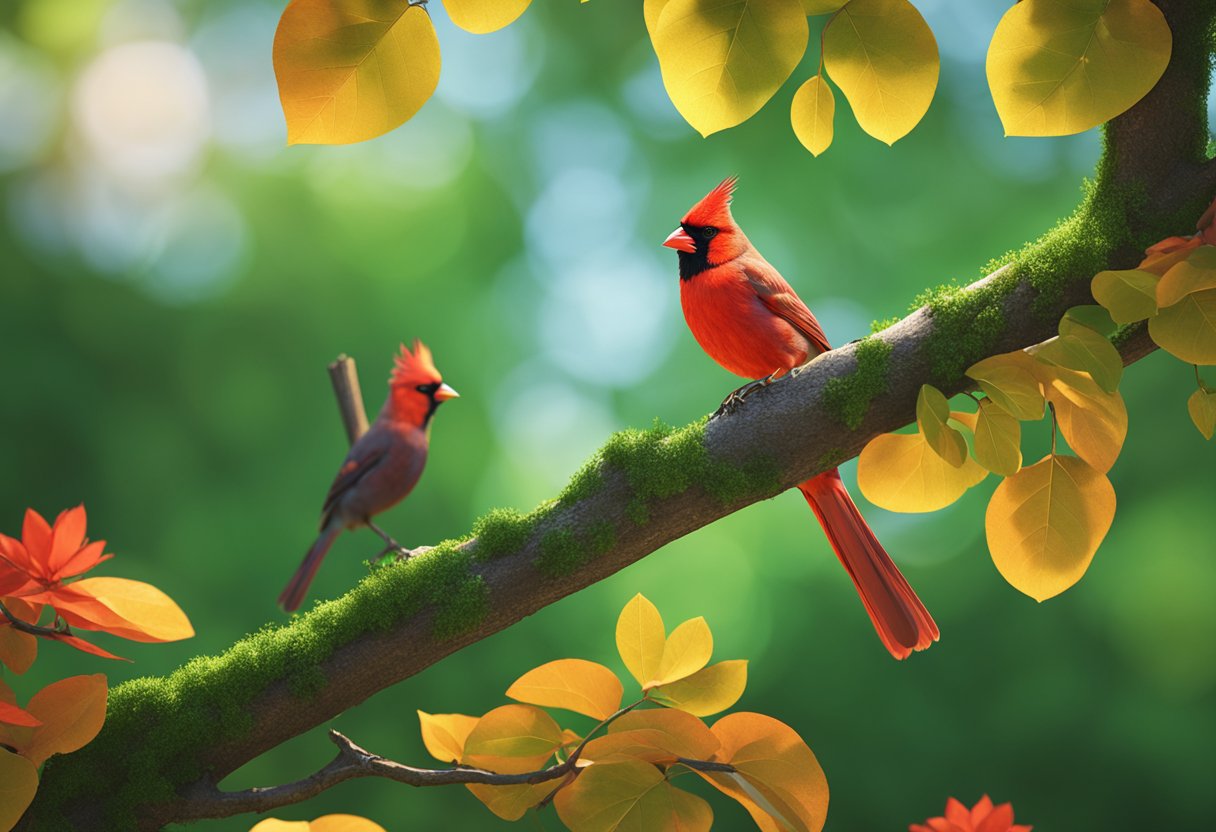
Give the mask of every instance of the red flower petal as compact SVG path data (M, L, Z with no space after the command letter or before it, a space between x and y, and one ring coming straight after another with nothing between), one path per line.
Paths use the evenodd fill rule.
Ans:
M10 574L14 572L24 576L25 581L29 579L32 568L27 549L20 541L0 534L0 574Z
M964 805L954 798L949 798L946 805L945 812L945 819L954 824L961 826L965 829L970 827L971 816L969 811Z
M64 634L58 634L51 637L53 640L60 641L81 651L95 655L104 658L125 661L130 661L132 660L111 653L97 646L78 637Z
M87 522L86 512L83 503L71 509L66 510L57 517L53 529L52 541L48 561L48 572L53 576L80 550L84 542Z
M10 703L0 700L0 722L8 724L29 727L36 727L42 724L41 721L26 711Z
M993 804L989 796L985 794L972 808L970 812L970 819L973 826L977 825L987 817L992 812Z
M49 574L47 567L53 539L53 531L42 516L32 509L27 509L24 520L22 536L22 541L29 555L29 571L32 576L48 578Z
M1014 820L1014 813L1010 803L1004 803L992 810L981 823L976 826L976 832L1008 832Z
M105 540L92 542L77 551L57 572L57 577L61 580L81 574L90 570L100 563L113 557L113 554L102 554L105 544Z

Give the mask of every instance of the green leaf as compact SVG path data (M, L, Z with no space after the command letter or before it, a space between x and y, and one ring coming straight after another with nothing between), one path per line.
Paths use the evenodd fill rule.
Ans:
M1022 0L1006 11L993 36L987 56L987 74L994 102L1007 136L1057 136L1079 133L1103 123L1128 110L1157 83L1170 59L1172 39L1170 29L1158 7L1146 0Z
M1187 295L1208 289L1216 288L1216 247L1204 246L1194 250L1186 260L1178 263L1165 272L1156 288L1156 304L1163 309L1179 302Z
M821 155L830 145L833 138L833 122L835 106L833 93L822 75L816 75L804 83L795 93L791 106L791 123L798 140L815 156Z
M890 145L908 133L926 113L936 90L940 64L935 38L919 12L906 0L851 0L828 25L823 35L823 60L825 69L847 98L859 124L866 133Z
M1123 372L1122 358L1112 344L1105 338L1087 327L1073 326L1067 335L1062 335L1031 348L1030 352L1035 358L1048 364L1088 373L1103 390L1111 394L1116 391Z
M754 115L787 79L805 52L810 31L800 0L726 0L669 0L659 16L652 39L668 95L685 120L704 136L737 125Z
M929 446L950 465L956 468L962 466L967 457L967 449L966 440L960 432L947 424L950 414L949 404L943 394L935 388L927 384L920 387L916 409L918 426Z
M671 785L655 766L637 759L619 758L589 766L569 785L558 792L554 804L560 818L569 829L579 832L651 832L708 832L712 824L712 810L704 800Z
M808 16L813 16L833 13L846 4L849 0L801 0L804 11Z
M1010 476L1020 470L1022 459L1020 448L1020 422L1014 417L990 399L980 401L974 433L974 455L977 462L990 471L1001 476Z
M1059 334L1064 335L1069 334L1078 326L1085 327L1108 339L1113 336L1119 327L1105 308L1095 304L1072 306L1066 311L1059 324L1058 329Z
M1099 272L1091 281L1091 291L1094 297L1110 314L1113 320L1121 324L1132 323L1149 318L1156 314L1158 309L1156 296L1158 277L1151 273L1137 269Z

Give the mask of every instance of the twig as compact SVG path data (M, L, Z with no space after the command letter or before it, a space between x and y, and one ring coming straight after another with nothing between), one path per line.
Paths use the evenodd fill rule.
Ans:
M576 764L587 743L595 733L647 700L642 699L619 710L592 729L565 761L541 770L517 774L502 774L466 766L447 769L426 769L405 765L367 751L336 730L329 730L329 738L338 747L338 753L330 763L310 776L294 782L273 787L255 788L237 792L224 792L208 781L197 783L185 796L180 817L194 819L219 818L247 812L263 812L304 801L346 780L364 777L379 777L417 787L469 784L504 786L513 785L535 785L561 778L576 772ZM678 763L698 770L731 772L735 770L730 764L677 758Z
M343 354L327 366L348 440L352 444L368 430L368 421L360 388L355 360Z
M26 622L17 617L0 601L0 612L16 630L36 636L52 638L56 638L62 635L71 635L70 627L59 619L53 627L40 626Z

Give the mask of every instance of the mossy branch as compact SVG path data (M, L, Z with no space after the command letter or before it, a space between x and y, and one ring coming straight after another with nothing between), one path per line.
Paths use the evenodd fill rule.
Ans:
M35 802L18 828L26 830L154 829L199 817L190 799L263 752L324 723L373 694L658 550L662 545L856 456L871 438L911 422L920 384L933 383L949 396L966 389L963 369L983 357L1029 346L1055 334L1056 323L1069 306L1090 302L1089 279L1100 269L1134 267L1145 245L1188 230L1212 198L1216 173L1205 157L1208 135L1205 104L1212 60L1215 4L1178 0L1158 0L1175 35L1173 57L1160 83L1139 104L1110 124L1095 181L1075 214L1038 241L993 263L993 274L965 288L949 287L927 292L916 310L882 332L819 357L798 375L758 391L733 415L676 428L616 433L558 497L529 514L500 510L479 521L466 539L447 541L404 563L378 570L347 594L279 627L271 626L239 642L221 656L196 659L167 677L135 680L112 690L107 724L93 744L47 763ZM1117 345L1129 364L1154 349L1144 332L1131 331Z

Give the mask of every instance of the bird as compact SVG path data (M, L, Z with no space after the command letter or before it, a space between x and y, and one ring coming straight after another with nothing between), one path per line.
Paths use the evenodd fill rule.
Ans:
M718 413L732 411L751 393L832 349L821 325L790 285L750 242L732 216L731 204L737 179L725 179L692 207L662 244L678 252L681 307L691 332L704 351L728 372L753 380L729 395ZM798 485L851 579L884 646L898 660L937 642L940 633L930 614L877 539L849 495L837 469L831 469Z
M427 460L431 419L441 402L458 397L458 393L443 381L433 362L431 351L419 340L414 340L412 353L402 343L388 383L388 396L380 412L368 430L353 443L328 492L323 507L319 534L277 601L286 612L293 612L299 608L321 563L341 532L367 526L386 541L385 553L395 549L402 553L409 553L373 522L372 518L395 505L408 496L419 480Z

